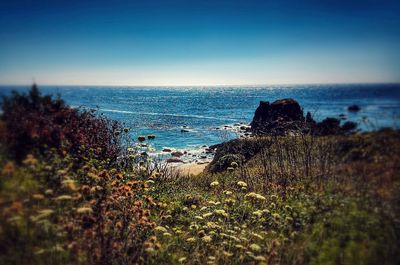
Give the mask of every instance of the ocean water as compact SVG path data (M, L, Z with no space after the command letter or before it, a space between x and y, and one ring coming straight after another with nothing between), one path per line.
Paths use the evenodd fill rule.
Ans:
M120 121L131 128L131 137L135 139L140 135L154 134L157 138L152 145L159 150L168 147L183 150L193 150L239 136L231 130L215 130L224 126L237 123L250 123L260 100L271 102L283 98L293 98L298 101L305 111L310 111L316 120L321 120L327 117L337 117L341 114L345 114L348 120L357 122L362 130L372 130L382 127L398 127L400 123L400 84L357 85L306 85L284 86L244 87L99 87L63 86L45 86L39 87L43 94L58 94L69 104L74 107L94 108L107 117ZM30 87L2 86L0 90L2 96L9 94L11 90L27 91ZM351 113L347 111L347 107L355 103L361 107L361 111L357 113ZM180 132L184 126L188 127L190 132Z

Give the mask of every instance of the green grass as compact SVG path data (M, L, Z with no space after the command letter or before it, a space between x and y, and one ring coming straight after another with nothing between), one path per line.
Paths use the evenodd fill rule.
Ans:
M0 196L2 209L0 227L0 245L4 251L0 255L0 264L63 264L67 263L100 264L130 264L134 262L141 264L400 264L399 246L400 192L399 170L400 145L398 132L389 131L352 136L311 139L280 138L278 143L272 139L253 140L268 143L269 150L260 149L243 163L232 164L230 169L219 173L204 173L198 176L176 176L172 178L160 178L160 172L150 172L143 163L140 167L107 168L101 161L89 160L79 169L73 168L68 157L53 156L50 161L38 157L36 162L16 165L11 175L1 174ZM86 227L82 220L92 216L110 219L101 226ZM127 196L120 190L133 181L139 185ZM4 151L1 161L3 169L7 162ZM66 185L65 179L73 180L74 187ZM270 171L265 173L266 154ZM109 199L116 200L106 206L101 205ZM94 234L81 244L89 232ZM123 229L125 222L129 223L129 228ZM305 168L311 165L312 171Z

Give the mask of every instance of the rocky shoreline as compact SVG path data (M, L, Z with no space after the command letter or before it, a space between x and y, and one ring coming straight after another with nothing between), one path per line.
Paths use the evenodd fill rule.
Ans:
M351 134L356 132L357 124L351 121L346 121L347 117L344 113L338 115L338 118L328 117L320 122L316 122L309 111L304 115L303 109L296 100L290 98L277 100L271 103L264 101L260 101L260 105L256 110L251 123L242 122L230 124L226 124L210 129L224 133L233 133L237 135L237 139L225 139L221 136L221 143L208 146L207 144L195 149L180 149L165 147L157 152L152 151L151 145L143 143L147 138L139 135L137 144L141 151L142 156L148 156L154 158L160 159L175 167L200 166L203 168L214 160L216 154L219 149L223 149L227 144L234 143L241 139L250 139L256 136L277 136L303 134L304 133L318 136ZM348 106L348 112L356 112L360 110L360 106L355 105ZM193 131L192 127L182 125L181 132L183 134ZM157 136L149 135L147 139L154 140Z

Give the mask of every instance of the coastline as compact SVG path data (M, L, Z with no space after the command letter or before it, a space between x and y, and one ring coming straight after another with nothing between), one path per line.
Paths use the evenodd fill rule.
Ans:
M192 163L181 164L173 167L182 174L190 176L197 176L204 172L205 169L210 162L200 163L190 162Z

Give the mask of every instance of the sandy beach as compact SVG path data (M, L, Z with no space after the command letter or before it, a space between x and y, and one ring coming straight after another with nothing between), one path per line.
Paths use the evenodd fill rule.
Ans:
M191 163L183 164L176 167L176 169L180 171L184 174L190 175L194 175L195 176L201 174L209 163L199 164L198 164L194 162Z

